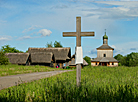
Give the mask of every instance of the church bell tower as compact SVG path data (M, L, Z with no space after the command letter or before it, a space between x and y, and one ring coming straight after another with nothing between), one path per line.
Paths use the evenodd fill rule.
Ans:
M106 30L105 28L105 33L103 37L103 44L99 47L97 49L97 57L91 60L91 65L94 66L118 66L118 62L113 56L113 52L114 48L110 47L108 44L108 36L106 34Z
M107 37L106 32L105 30L105 35L103 37L103 44L107 44L108 46L108 35Z

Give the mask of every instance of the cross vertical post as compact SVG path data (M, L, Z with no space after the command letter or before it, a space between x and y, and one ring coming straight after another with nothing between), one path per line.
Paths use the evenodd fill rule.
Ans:
M76 17L76 34L77 36L76 39L77 37L76 42L76 46L81 46L81 17Z
M76 32L63 32L63 37L76 37L76 48L79 47L81 47L81 36L94 36L94 32L81 32L81 17L76 17ZM82 63L77 63L76 66L76 78L77 86L80 86L81 78L81 64L84 64Z
M76 47L80 47L81 45L81 17L76 17L76 31L77 35L76 33L77 37L76 42ZM80 86L81 78L81 64L77 64L76 67L76 78L77 86Z

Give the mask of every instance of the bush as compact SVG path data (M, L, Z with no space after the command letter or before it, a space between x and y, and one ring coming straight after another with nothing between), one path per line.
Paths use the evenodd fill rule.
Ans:
M119 61L119 66L127 66L131 67L138 66L138 53L136 52L132 52L132 53L125 55L127 56L122 56L121 54L115 55L117 56L113 57Z
M90 67L91 65L91 58L87 56L86 55L83 59L87 62Z
M0 51L0 65L8 65L9 63L9 61L7 57L6 57L4 52Z
M54 43L54 47L63 47L60 42L56 41Z
M67 66L69 67L65 69L76 69L76 67L72 66Z
M131 53L126 56L127 58L127 66L138 66L138 53L133 52Z
M1 51L5 53L23 53L23 51L20 51L14 47L10 47L10 45L5 45L1 47Z

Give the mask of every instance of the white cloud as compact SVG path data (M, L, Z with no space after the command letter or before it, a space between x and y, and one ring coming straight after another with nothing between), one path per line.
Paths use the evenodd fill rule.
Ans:
M48 36L52 33L50 30L44 29L40 29L42 30L39 30L38 34L41 34L41 36ZM33 36L35 37L29 36L34 34L31 34L28 36L29 35L20 37L19 36L18 40L30 39L35 38L39 38L40 36ZM28 30L28 31L31 30L35 29L32 27L29 29Z
M115 5L127 7L137 7L138 3L137 1L125 1L127 0L123 1L124 0L120 1L107 1L109 2L105 1L97 1L96 3L106 4L111 5Z
M137 52L138 50L137 51L138 47L137 44L138 46L138 42L134 41L136 42L134 42L120 43L121 44L112 45L113 48L114 46L114 55L120 54L125 55L126 55L132 52L132 51Z
M45 29L41 29L38 33L42 35L40 36L49 36L52 32L49 30Z
M83 48L83 52L84 56L88 56L92 58L96 58L97 56L97 50L95 49L91 49L93 50L89 49L85 50L87 49L84 50Z
M136 48L130 48L130 50L134 51L138 49Z
M34 37L28 36L22 36L24 37L19 37L18 40L30 39Z
M24 30L22 33L28 32L41 27L42 26L34 25L29 28Z
M102 1L99 1L95 3L101 4L105 4L110 6L112 7L105 7L107 6L91 9L92 8L88 9L84 9L83 11L87 12L87 16L86 14L87 17L92 16L97 16L101 19L126 19L128 20L138 17L138 2L122 2L110 1L106 2Z
M10 39L4 37L0 37L0 41L5 40L3 41L8 40Z
M93 49L88 53L97 55L97 50L95 49Z
M68 8L68 6L64 4L60 4L62 5L57 5L52 7L51 9L63 9Z
M8 21L0 20L0 25L2 23L6 23Z
M6 41L11 40L11 36L0 36L0 41Z

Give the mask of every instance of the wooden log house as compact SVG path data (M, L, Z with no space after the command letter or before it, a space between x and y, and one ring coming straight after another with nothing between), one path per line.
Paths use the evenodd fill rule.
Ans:
M28 53L32 56L33 53L33 56L36 56L36 59L35 59L37 63L37 59L39 63L40 59L44 57L44 56L41 56L38 54L40 57L41 58L37 58L37 55L34 54L39 52L40 53L48 53L46 54L51 53L51 56L52 56L52 53L53 55L53 57L52 57L51 58L51 60L49 59L50 62L52 60L53 68L54 66L55 68L58 64L61 69L63 67L63 63L65 63L69 61L70 61L71 57L71 49L69 48L63 48L57 47L59 48L30 48L28 49ZM30 63L33 64L32 58L31 57ZM45 57L49 57L47 56L45 54ZM48 62L48 59L47 60Z

